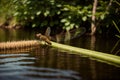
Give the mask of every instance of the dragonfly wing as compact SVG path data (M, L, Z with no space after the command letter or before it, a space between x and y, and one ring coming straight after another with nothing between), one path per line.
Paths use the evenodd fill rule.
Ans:
M51 30L50 26L49 28L48 26L45 32L45 35L48 36L50 36Z

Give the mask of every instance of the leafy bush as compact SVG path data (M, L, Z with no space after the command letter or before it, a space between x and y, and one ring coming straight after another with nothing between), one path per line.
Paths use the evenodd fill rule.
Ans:
M82 22L88 20L91 16L91 9L89 9L93 6L86 6L82 8L80 5L76 5L76 2L78 1L69 2L65 1L53 0L46 0L42 1L34 0L35 1L31 0L23 0L17 1L19 0L14 0L14 2L16 5L15 7L16 11L14 15L15 16L16 16L18 21L22 23L22 25L27 26L33 25L31 26L34 27L43 27L47 26L54 27L63 27L63 29L65 29L69 30L75 27L79 27Z
M75 27L81 27L79 26L86 27L88 30L90 27L91 26L87 24L89 24L92 22L91 19L93 3L93 1L89 0L63 0L65 1L61 0L10 0L4 1L6 0L0 0L0 15L1 19L0 21L4 21L3 22L7 21L9 17L12 17L13 22L17 22L14 24L20 24L24 26L25 27L29 27L27 28L33 27L31 28L37 27L41 27L39 28L46 27L53 27L54 29L58 27L68 30L72 29ZM112 3L112 6L108 6L110 2L109 1L99 0L98 2L96 14L95 13L96 19L96 26L98 23L98 27L101 27L107 28L112 25L112 20L116 21L115 20L119 21L119 17L115 17L120 15L119 11L120 11L119 5L118 1L114 0ZM98 28L100 29L102 28Z

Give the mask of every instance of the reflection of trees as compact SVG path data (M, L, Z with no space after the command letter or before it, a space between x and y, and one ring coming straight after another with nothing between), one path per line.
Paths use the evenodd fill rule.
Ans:
M17 31L14 29L0 29L0 38L1 36L0 41L9 41L16 40L18 35L17 36Z
M6 40L13 41L11 40L16 40L17 36L17 31L14 29L10 29L6 30L6 35L5 33L6 39Z
M92 80L96 80L97 76L96 72L97 74L96 69L96 65L95 61L91 60L90 59L90 64L91 72L92 76L91 74ZM95 44L96 40L96 39L95 35L92 35L91 37L90 46L91 50L95 50L95 46L96 42Z
M36 66L51 68L65 70L70 70L75 71L80 73L76 75L79 76L83 77L82 78L87 80L88 79L93 80L102 79L103 77L107 77L111 76L112 72L111 70L110 72L110 69L113 70L111 69L116 67L112 66L111 66L107 64L98 62L94 60L92 60L87 57L88 58L84 57L80 57L83 55L79 56L81 55L76 55L69 51L70 52L62 51L63 50L52 48L46 47L44 48L36 49L35 52L33 50L33 55L35 55L36 59L37 59L35 64ZM92 44L93 43L95 44L94 40L95 42L95 37L93 37L94 42L93 40ZM107 73L109 70L109 74ZM116 76L114 75L113 75L114 77ZM108 65L108 69L107 67ZM114 72L116 72L115 70ZM92 45L93 47L93 44ZM104 68L105 67L107 68Z
M61 33L57 34L56 35L55 37L57 42L64 42L66 44L70 44L70 40L77 38L81 36L86 32L86 28L82 27L78 28L77 28L67 31L69 30L65 30L64 32L64 29Z
M5 31L2 29L0 29L0 41L4 41L5 37L4 34L5 36Z
M58 48L58 50L53 48L46 47L44 48L36 49L34 54L36 55L37 61L36 59L36 64L35 64L36 66L47 67L60 69L65 70L71 70L79 72L83 72L83 74L86 70L85 70L89 65L89 61L87 60L90 60L86 58L82 58L78 55L71 54L73 53L71 52L67 53L67 52L59 50ZM91 73L88 72L84 74L88 75L90 78L89 74ZM78 73L76 76L80 76ZM89 72L89 68L87 69ZM85 77L85 75L82 76Z
M0 41L12 41L25 40L30 40L35 38L34 34L35 32L28 30L28 31L21 29L17 30L13 29L0 29L0 38L1 36Z
M120 41L119 39L113 47L111 51L111 53L115 54L116 55L120 55L119 52L120 54L120 49L117 48L120 48L120 44L119 46L120 42ZM114 52L116 53L113 53Z

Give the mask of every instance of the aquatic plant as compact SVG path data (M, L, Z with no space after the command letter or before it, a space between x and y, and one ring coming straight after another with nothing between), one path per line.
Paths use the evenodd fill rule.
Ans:
M114 36L118 36L116 37L120 38L120 30L118 26L116 25L115 21L112 21L115 27L119 33L119 35L117 34Z

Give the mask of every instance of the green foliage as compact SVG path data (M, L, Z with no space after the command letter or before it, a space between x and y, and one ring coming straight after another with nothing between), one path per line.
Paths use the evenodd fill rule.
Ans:
M58 26L63 27L63 28L68 30L73 28L74 27L78 27L83 22L81 21L85 21L89 18L87 17L91 17L91 7L87 6L83 7L79 5L75 5L77 1L72 1L68 2L66 1L50 0L46 0L42 1L34 0L35 1L31 0L12 0L13 4L15 4L15 8L14 12L15 10L14 16L17 18L18 22L23 23L21 24L25 26L27 25L29 25L27 26L32 25L32 27L39 27L37 26L41 27L48 26L54 27L52 26ZM7 0L6 2L8 3ZM4 0L3 2L5 2ZM8 5L7 3L6 7L7 5ZM8 8L4 8L6 9ZM72 4L73 3L75 4Z
M88 29L89 28L91 27L86 24L90 24L91 23L92 9L93 5L93 1L89 0L82 0L84 1L78 0L5 0L1 0L0 3L0 17L4 17L0 19L5 19L6 21L8 17L13 17L17 23L18 23L26 27L46 27L61 27L64 29L69 30L74 28L75 27L86 26L84 25L85 23ZM113 5L109 6L110 1L99 0L98 2L96 14L95 13L96 19L96 24L100 23L99 24L99 26L103 26L107 28L112 25L112 20L117 19L115 20L120 21L118 16L120 15L119 10L120 12L119 4L120 4L117 0L113 0L112 4ZM2 20L0 21L5 21L3 20Z
M14 5L12 1L13 0L0 0L0 24L2 24L12 17L12 15L14 12ZM12 5L12 6L11 7L11 5Z
M82 6L75 4L78 2L76 1L70 2L55 0L46 0L42 1L34 0L35 1L31 0L23 0L17 1L19 0L13 0L14 4L16 5L15 7L15 11L14 16L17 18L18 22L23 23L21 24L25 26L29 26L31 25L33 27L44 27L48 26L53 27L63 27L63 29L69 30L75 27L79 27L82 23L83 22L88 21L86 20L90 20L91 14L91 10L92 6L91 5L89 6L82 7Z
M91 11L87 10L91 7L86 7L82 8L81 6L75 6L67 5L63 5L63 10L62 8L63 13L61 17L62 17L61 22L62 24L63 22L63 29L69 30L74 28L74 27L78 28L82 23L83 22L87 20L91 17Z

